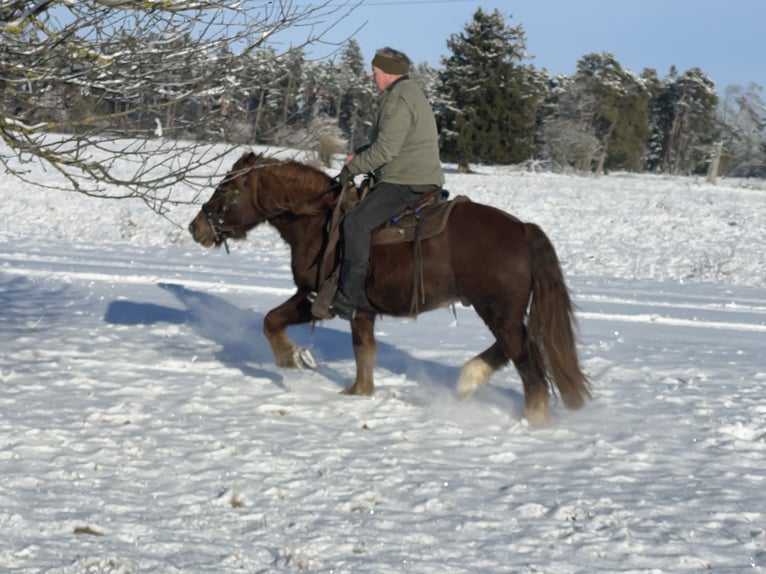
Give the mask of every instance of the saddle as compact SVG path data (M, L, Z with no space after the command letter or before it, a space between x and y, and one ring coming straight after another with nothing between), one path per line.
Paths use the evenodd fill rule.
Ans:
M424 240L440 234L446 226L450 214L456 203L470 201L466 196L457 196L449 201L449 191L437 188L424 194L419 203L412 208L406 210L372 232L371 245L387 245Z
M449 192L441 188L433 187L424 193L417 204L401 213L374 230L371 237L371 245L391 245L401 243L413 243L413 264L414 270L411 314L416 314L424 297L422 269L421 241L437 236L444 231L452 210L458 203L470 201L468 197L461 195L449 200ZM370 189L365 181L359 189L352 185L342 191L328 226L328 241L319 270L319 288L312 304L312 313L319 319L332 318L329 308L338 284L340 258L336 257L336 248L340 238L340 224L344 216L364 198Z

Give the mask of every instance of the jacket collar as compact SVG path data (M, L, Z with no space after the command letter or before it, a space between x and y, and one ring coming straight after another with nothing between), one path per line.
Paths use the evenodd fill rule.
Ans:
M409 79L409 75L404 74L406 75L403 75L398 78L393 82L380 94L381 96L393 90L395 86L404 81Z

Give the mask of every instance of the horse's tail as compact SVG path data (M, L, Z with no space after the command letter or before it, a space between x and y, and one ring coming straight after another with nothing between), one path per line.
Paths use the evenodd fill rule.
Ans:
M539 226L526 222L524 226L529 253L532 279L532 295L527 327L528 334L532 342L536 344L542 356L542 369L551 388L558 390L566 406L571 409L579 409L591 395L589 382L580 367L576 347L576 320L574 316L574 309L554 247L549 239Z

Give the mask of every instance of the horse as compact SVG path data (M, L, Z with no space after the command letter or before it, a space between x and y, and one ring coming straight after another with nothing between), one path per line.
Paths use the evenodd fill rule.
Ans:
M463 399L488 382L492 374L512 361L523 384L524 416L532 426L548 424L550 395L558 393L568 409L580 409L591 396L590 383L580 368L576 346L576 321L574 309L553 244L538 225L520 220L497 208L466 200L453 207L443 233L421 242L421 270L414 269L413 244L373 245L365 290L371 309L360 308L350 323L356 370L354 383L341 392L348 395L373 395L374 389L373 373L377 347L373 332L377 315L412 316L413 273L421 273L419 313L460 302L472 306L497 340L462 366L457 381L457 395ZM280 160L247 152L238 159L188 226L194 241L207 248L246 238L248 232L264 222L273 226L289 246L296 293L265 315L263 331L279 368L316 369L318 365L309 351L294 344L285 332L289 326L313 321L312 300L320 286L320 268L328 242L328 223L341 192L338 181L316 167L293 160Z

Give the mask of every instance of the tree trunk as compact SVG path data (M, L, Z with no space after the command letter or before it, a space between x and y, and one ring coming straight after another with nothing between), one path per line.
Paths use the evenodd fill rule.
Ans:
M707 182L711 184L716 184L722 151L723 145L722 141L715 144L713 154L708 171L707 178Z
M457 173L472 173L468 161L465 159L461 159L458 164L457 169Z
M259 100L255 118L253 123L251 135L251 140L253 144L257 143L257 134L260 120L265 99L266 89L262 88L259 95Z
M293 75L291 74L288 81L288 85L284 92L283 96L284 100L283 102L282 119L282 125L287 125L288 121L288 115L290 103L290 99L293 87Z
M600 156L598 164L595 171L595 175L602 175L604 171L604 167L608 152L610 141L616 124L612 123L604 139L601 156Z
M662 171L666 173L677 173L680 153L678 149L681 129L685 113L686 94L683 94L674 107L674 112L672 126L668 135L664 158L662 165Z

